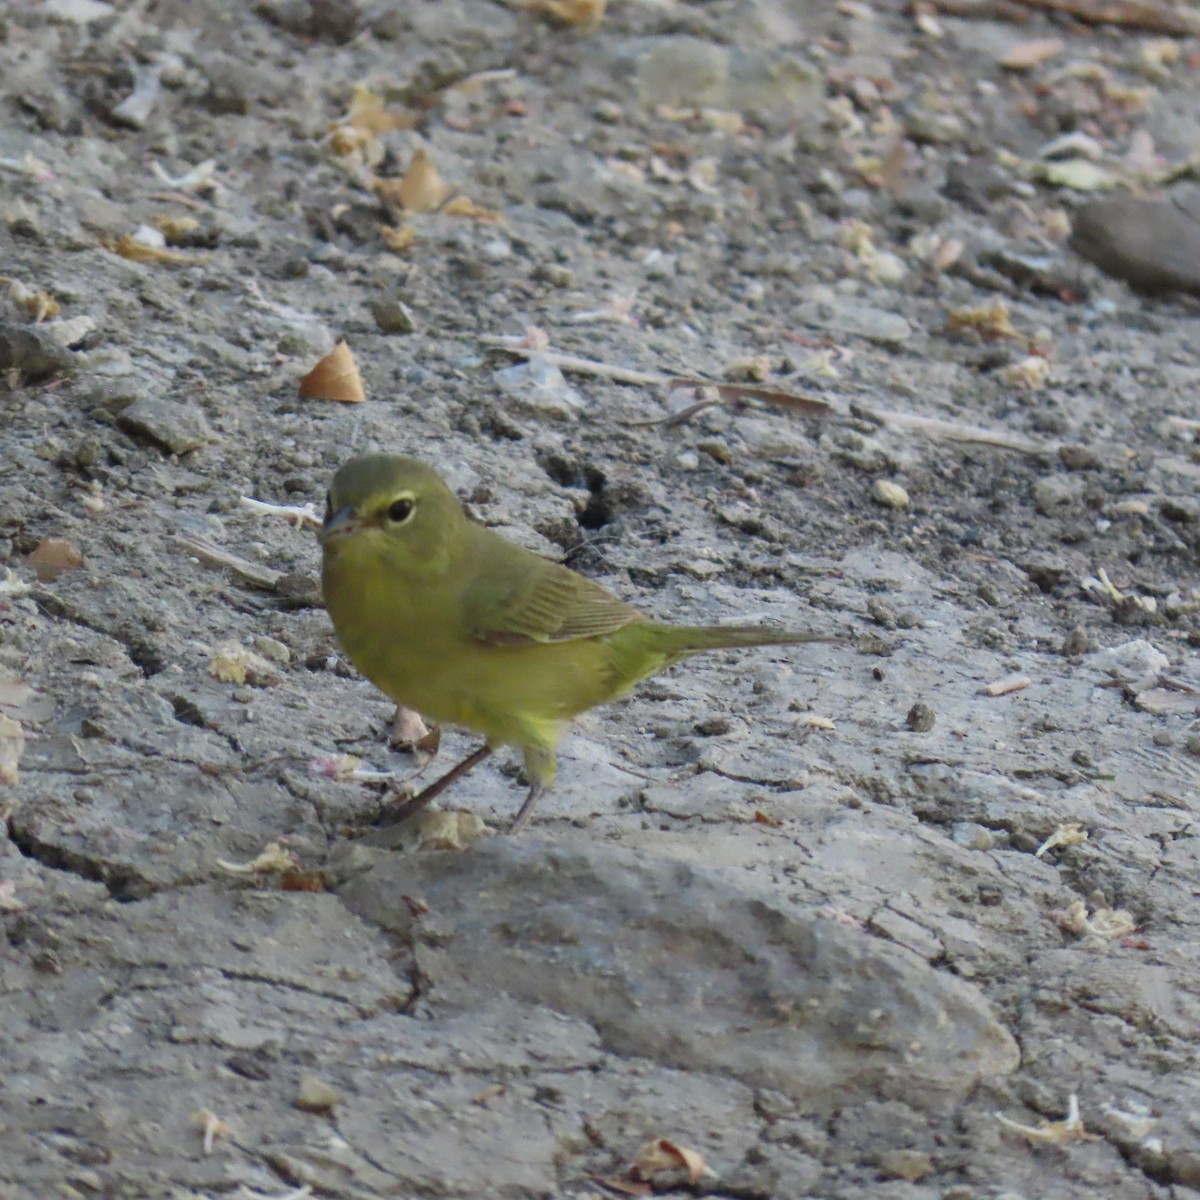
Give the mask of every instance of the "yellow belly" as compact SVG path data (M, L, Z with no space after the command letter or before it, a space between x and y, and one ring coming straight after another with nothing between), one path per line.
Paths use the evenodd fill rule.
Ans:
M606 636L555 643L491 645L474 637L454 621L451 601L429 589L400 589L385 587L358 572L351 580L327 564L324 581L327 608L342 646L355 667L394 702L416 710L432 721L466 727L493 741L520 745L547 740L548 735L576 714L626 692L637 676L627 679L617 665L620 656Z

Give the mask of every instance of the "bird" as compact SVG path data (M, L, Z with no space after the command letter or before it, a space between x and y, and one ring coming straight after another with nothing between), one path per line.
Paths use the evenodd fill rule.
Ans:
M581 574L515 544L473 519L436 470L415 458L370 453L350 459L333 475L321 530L323 598L337 638L353 666L391 700L440 725L458 726L482 735L484 745L403 805L396 822L407 820L502 744L521 752L529 790L508 832L524 829L539 799L556 779L558 742L570 721L585 710L626 695L639 682L698 652L736 647L785 645L838 640L821 634L756 626L686 626L657 622Z

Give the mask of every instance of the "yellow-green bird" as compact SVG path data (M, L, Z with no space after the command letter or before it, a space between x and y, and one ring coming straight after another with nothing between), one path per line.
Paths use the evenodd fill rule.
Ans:
M539 797L556 778L556 748L566 724L580 712L627 694L637 682L694 653L721 648L831 640L820 635L755 627L687 627L657 623L586 578L513 543L471 519L456 496L432 468L411 458L377 454L353 458L335 472L322 531L324 599L337 636L354 666L392 700L438 723L464 727L484 736L485 745L406 804L401 817L409 817L502 743L521 749L530 789L510 831L523 829Z

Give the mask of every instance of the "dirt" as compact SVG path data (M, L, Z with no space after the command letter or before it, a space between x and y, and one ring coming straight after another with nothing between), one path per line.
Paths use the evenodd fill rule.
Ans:
M650 1173L656 1191L756 1198L1183 1197L1200 1192L1200 1121L1194 1103L1200 1027L1200 800L1197 359L1193 300L1140 297L1070 253L1069 212L1090 196L1053 185L1028 164L1065 133L1114 176L1182 162L1200 137L1196 42L1034 16L1025 24L904 15L898 5L615 1L593 29L483 0L414 5L51 2L0 16L0 269L9 280L0 357L0 768L3 1039L0 1043L0 1196L591 1196L639 1186L630 1162L660 1136L702 1152L711 1174ZM387 740L392 707L344 664L320 604L313 530L242 504L320 505L332 471L354 452L410 453L438 466L483 522L568 563L664 620L767 622L829 632L837 643L699 657L581 721L563 747L559 779L521 840L477 843L469 818L383 850L355 840L389 803L382 783L330 776L340 754L406 780L419 764ZM539 341L562 353L661 376L757 383L766 393L620 382L499 350L487 336ZM441 801L502 830L522 796L514 759L501 754ZM405 214L381 203L366 174L400 178L422 144L461 208ZM300 398L296 383L342 336L352 348L369 399L359 405ZM335 151L356 86L367 83L396 122L348 156ZM1062 48L1025 70L1000 65L1012 48L1057 35ZM231 874L275 841L294 865L285 873ZM450 730L424 779L472 743ZM150 248L139 228L166 216L171 245Z

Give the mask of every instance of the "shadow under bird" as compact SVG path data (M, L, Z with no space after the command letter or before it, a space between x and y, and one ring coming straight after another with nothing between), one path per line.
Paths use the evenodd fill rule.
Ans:
M692 654L715 649L837 640L819 634L741 626L676 626L656 622L588 579L511 542L474 521L435 470L412 458L377 454L352 458L334 474L321 534L323 594L337 637L354 666L390 699L438 723L464 727L486 738L482 747L404 805L399 819L407 819L502 744L521 750L530 789L509 831L521 830L556 773L556 748L567 723L580 712L627 694L637 682Z

